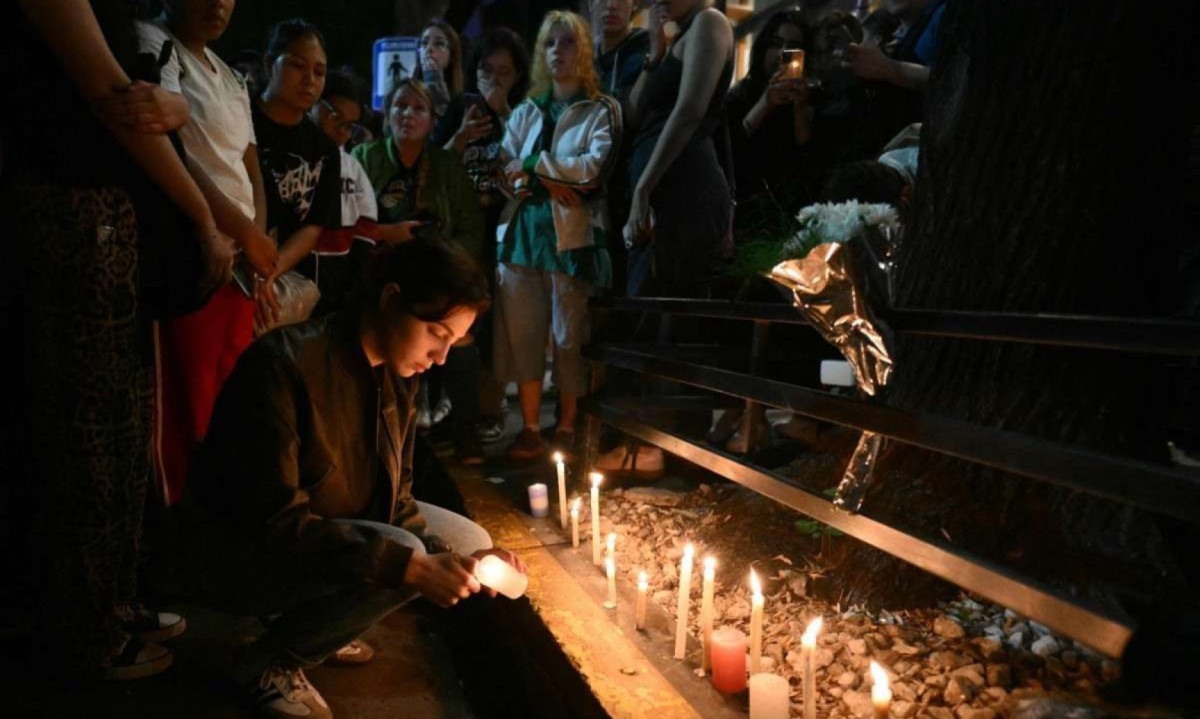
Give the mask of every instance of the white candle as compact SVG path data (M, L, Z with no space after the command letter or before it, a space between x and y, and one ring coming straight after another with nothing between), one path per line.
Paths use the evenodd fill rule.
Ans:
M869 672L872 678L872 687L871 694L875 719L888 719L892 696L886 671L876 662L872 660L869 667Z
M804 719L816 719L815 688L815 659L816 639L822 625L822 619L818 617L809 623L801 639L801 646L803 673L803 687Z
M713 608L716 558L709 556L704 559L702 581L702 601L700 618L702 639L702 669L708 671L711 667L711 646L713 626Z
M592 549L593 547L593 563L596 565L602 565L601 546L600 523L599 494L599 488L600 484L603 480L603 475L597 472L590 473L591 487Z
M567 528L567 517L568 513L565 477L565 464L563 456L560 452L556 452L553 457L556 464L558 487L558 493L560 508L560 520L561 528L565 531Z
M617 539L617 535L614 533L609 533L606 538L606 544L605 557L615 557L615 547Z
M752 590L752 607L750 627L750 647L749 670L752 675L761 672L762 642L764 599L756 572L752 569L750 575L750 582Z
M490 588L511 599L516 599L523 595L528 585L528 578L514 567L495 555L487 555L478 562L475 569L475 576L481 584Z
M648 589L648 577L644 570L639 572L637 587L637 595L635 609L635 628L638 630L644 630Z
M535 483L528 486L528 493L530 505L531 515L536 518L543 518L547 516L548 512L548 503L547 488L545 484L541 483Z
M578 497L573 500L570 512L572 525L572 542L573 548L578 549L580 544L579 535L579 518L581 498Z
M684 659L686 646L688 615L690 606L690 589L694 552L694 546L690 543L685 546L680 567L680 579L677 609L677 621L674 656L677 659Z
M750 719L788 719L790 711L788 682L784 677L768 673L758 673L752 675L749 680L749 705Z
M617 607L616 598L616 579L615 556L610 554L605 560L608 588L607 600L604 604L605 608L613 609Z

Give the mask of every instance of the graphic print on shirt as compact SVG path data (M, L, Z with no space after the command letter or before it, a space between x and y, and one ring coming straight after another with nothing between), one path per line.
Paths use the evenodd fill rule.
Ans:
M501 143L498 141L486 144L472 145L467 147L463 155L463 164L477 192L481 194L498 192L498 187L495 179L497 174L502 169L501 154Z
M388 180L378 198L379 206L387 210L394 210L412 201L416 191L416 179L415 174L401 170Z
M324 156L313 163L307 162L303 157L294 153L288 153L280 158L272 158L263 165L269 164L280 201L291 209L297 219L302 222L307 219L324 166Z

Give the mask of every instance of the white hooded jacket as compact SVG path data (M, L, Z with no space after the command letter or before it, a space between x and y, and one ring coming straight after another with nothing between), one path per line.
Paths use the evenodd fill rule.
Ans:
M546 114L532 99L527 99L516 108L508 119L502 145L504 159L537 157L532 171L535 176L565 185L594 190L602 187L615 162L620 140L622 120L620 106L613 98L602 95L593 100L581 100L567 107L556 124L549 150L542 150L539 145ZM602 192L592 192L577 207L570 207L551 201L558 252L592 246L594 228L607 229L606 203ZM497 243L503 242L524 199L519 197L510 200L502 212L497 231Z

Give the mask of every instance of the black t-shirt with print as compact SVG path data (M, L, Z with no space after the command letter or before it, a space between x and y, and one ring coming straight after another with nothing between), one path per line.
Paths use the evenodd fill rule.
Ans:
M340 177L340 160L338 148L319 128L306 117L296 126L280 125L269 118L255 102L252 114L259 158L267 200L267 226L276 231L276 237L281 242L306 225L316 225L335 230L341 226Z
M502 198L496 180L503 166L501 155L501 144L503 139L505 123L491 107L482 101L479 95L461 94L452 99L448 107L431 136L432 143L440 147L451 140L460 127L463 119L468 110L468 104L475 104L484 109L492 124L491 133L467 145L462 157L463 165L477 192L482 196L490 195L489 205L500 204Z

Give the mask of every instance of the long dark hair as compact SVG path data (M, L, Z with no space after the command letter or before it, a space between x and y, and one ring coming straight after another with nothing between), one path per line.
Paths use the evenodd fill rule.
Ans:
M463 87L463 54L461 40L456 30L448 23L441 19L433 19L422 30L421 36L430 28L437 28L445 34L449 42L450 58L448 66L443 74L448 90L452 96L462 93Z
M772 16L755 36L750 55L748 71L744 81L752 85L765 87L770 78L762 68L768 50L776 41L776 34L781 26L792 25L800 29L802 34L802 47L807 51L810 44L810 27L798 8L790 8L779 11Z
M513 108L525 98L530 82L530 61L529 54L521 37L507 28L493 28L480 38L473 49L469 72L466 78L467 89L478 92L477 79L478 68L487 57L499 51L506 51L511 56L518 79L508 93L508 104Z

